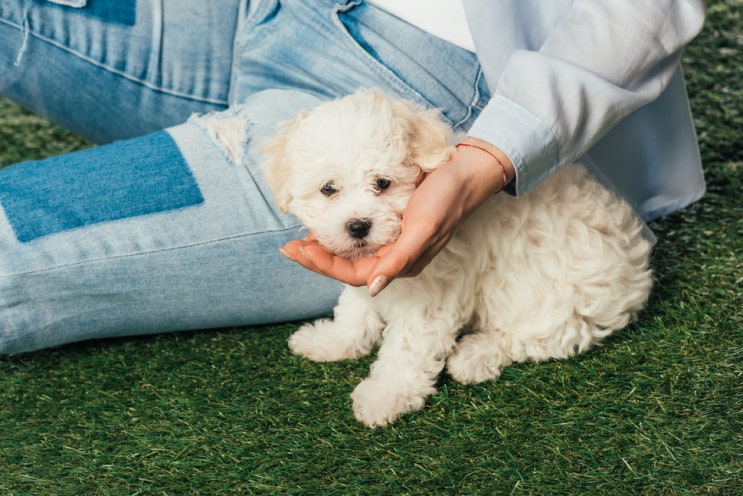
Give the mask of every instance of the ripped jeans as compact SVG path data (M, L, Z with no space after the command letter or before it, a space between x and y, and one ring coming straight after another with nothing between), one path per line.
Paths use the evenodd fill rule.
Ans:
M340 284L302 269L279 255L278 246L307 234L294 218L278 212L260 173L261 142L273 133L277 124L302 109L352 92L360 87L378 87L389 93L443 109L445 118L456 128L466 131L489 96L475 55L421 31L360 0L263 0L256 7L245 0L196 1L188 0L5 0L0 6L0 94L102 145L85 151L12 165L0 170L0 354L27 351L86 339L281 322L315 317L330 311L340 291Z

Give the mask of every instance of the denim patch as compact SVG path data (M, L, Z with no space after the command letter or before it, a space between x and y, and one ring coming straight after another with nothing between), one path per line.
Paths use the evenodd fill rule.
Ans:
M48 235L93 224L178 209L203 203L204 199L192 173L171 136L166 131L159 131L145 136L42 160L19 163L0 171L0 203L19 241L26 242Z
M134 26L136 19L136 0L88 0L83 7L69 6L73 3L67 2L56 3L48 0L35 0L45 5L53 6L111 23L128 26Z

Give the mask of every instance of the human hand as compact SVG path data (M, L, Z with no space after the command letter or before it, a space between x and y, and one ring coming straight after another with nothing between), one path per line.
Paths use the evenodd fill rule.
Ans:
M449 161L427 175L411 197L403 217L400 235L396 241L382 248L373 256L350 260L329 253L310 235L307 239L290 241L280 251L288 258L311 270L354 286L367 285L373 297L396 278L417 276L447 243L463 220L489 196L501 190L515 175L513 165L503 152L486 142L468 137L458 149Z

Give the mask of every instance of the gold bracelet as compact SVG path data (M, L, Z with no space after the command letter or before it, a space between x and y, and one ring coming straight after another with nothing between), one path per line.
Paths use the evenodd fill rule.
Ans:
M508 181L505 167L501 160L494 154L485 148L477 145L466 143L460 143L455 146L458 148L462 146L474 148L482 151L486 153L492 157L498 164L500 166L503 180L502 186L498 191L502 191L508 183Z

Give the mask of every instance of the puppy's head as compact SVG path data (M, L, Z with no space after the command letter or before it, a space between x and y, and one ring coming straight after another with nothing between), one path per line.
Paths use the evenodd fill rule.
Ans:
M424 109L406 101L390 99L378 91L362 90L350 96L323 104L310 111L304 111L294 119L284 124L278 135L263 148L269 157L263 166L265 179L274 194L278 206L284 212L291 212L310 230L324 247L337 255L352 258L370 255L399 236L402 214L410 196L425 175L446 161L454 149L448 145L451 130L440 118L438 111Z

